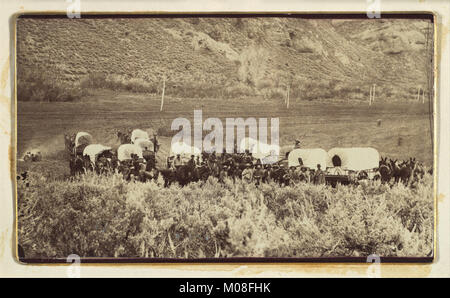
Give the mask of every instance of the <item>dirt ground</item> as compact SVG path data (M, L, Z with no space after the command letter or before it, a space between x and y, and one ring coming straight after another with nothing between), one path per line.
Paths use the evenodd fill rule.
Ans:
M178 117L184 117L193 121L194 109L202 109L203 121L210 117L220 118L225 126L226 117L239 118L267 118L270 130L270 118L279 117L280 146L291 145L296 138L301 138L303 148L321 148L328 150L334 147L372 147L377 149L381 156L402 159L414 157L428 166L432 165L433 158L432 145L432 123L429 103L395 102L376 101L371 107L365 102L340 100L332 101L297 101L291 98L289 110L282 101L272 100L264 100L260 98L224 100L218 99L199 100L166 97L163 112L160 112L160 98L143 94L106 91L96 91L90 96L78 102L54 102L50 103L18 102L17 109L17 150L19 162L19 168L24 167L20 160L26 152L31 150L40 151L43 156L43 164L64 161L64 133L88 132L93 135L95 142L114 147L120 146L116 133L118 129L138 128L146 130L156 130L162 127L169 131L173 120ZM161 149L157 156L161 163L169 151L171 137L160 136Z

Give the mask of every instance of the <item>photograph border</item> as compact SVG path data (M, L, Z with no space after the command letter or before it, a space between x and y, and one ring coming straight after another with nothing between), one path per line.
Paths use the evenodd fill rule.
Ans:
M39 0L12 0L5 3L0 13L4 26L0 27L0 36L6 44L0 52L1 62L3 67L0 80L0 112L5 120L0 125L5 134L0 134L0 148L2 155L0 162L0 188L5 194L4 199L0 201L0 266L0 276L5 277L123 277L127 276L152 278L159 277L181 278L186 277L220 278L271 277L284 278L327 277L401 277L405 278L450 277L450 185L446 182L450 180L449 157L450 136L448 132L450 125L450 108L449 97L450 87L446 84L450 77L448 66L450 62L450 5L447 0L420 1L412 0L382 0L382 11L402 12L411 13L432 11L436 18L434 54L435 60L435 72L439 70L435 83L435 131L438 130L435 158L438 184L436 185L438 193L435 211L435 241L434 262L422 264L415 263L395 264L385 263L380 264L360 263L243 263L187 263L103 264L30 264L25 265L16 260L14 198L15 182L15 150L14 145L15 123L14 58L15 15L31 12L42 13L66 11L68 5L66 1L51 2ZM115 13L133 13L134 11L154 13L162 12L175 13L179 10L190 12L222 11L227 12L237 11L245 13L251 11L300 11L304 13L322 13L324 8L329 12L338 14L343 11L353 13L366 10L370 0L314 1L309 0L293 1L259 0L248 2L237 0L222 1L216 0L177 0L176 4L157 0L120 2L96 1L82 0L81 16L87 11Z
M236 12L122 12L83 12L83 19L128 18L189 18L193 17L212 18L249 18L254 17L316 19L355 19L371 21L366 12L344 12L340 13L332 12ZM433 235L433 255L428 257L379 257L381 263L433 263L436 257L437 241L436 233L437 225L437 173L436 169L437 163L437 137L439 133L437 123L437 101L436 87L438 75L436 45L437 39L436 14L430 11L416 12L398 12L380 11L383 19L417 19L430 20L433 27L433 62L430 71L433 75L433 100L430 106L434 109L430 114L432 126L433 174L433 213L434 218ZM290 263L294 262L301 263L367 263L368 257L283 257L268 258L260 257L201 258L188 258L184 259L172 258L96 257L81 257L81 263L113 264L160 263ZM15 115L14 123L15 127L14 150L14 177L17 176L17 80L17 20L22 19L68 19L66 12L56 11L48 12L33 12L19 13L14 16L14 45L13 54L15 61L14 91L15 105ZM15 205L15 240L16 246L15 257L18 262L25 264L56 264L67 263L67 258L54 258L50 259L40 258L19 258L18 247L18 208L17 181L14 179Z

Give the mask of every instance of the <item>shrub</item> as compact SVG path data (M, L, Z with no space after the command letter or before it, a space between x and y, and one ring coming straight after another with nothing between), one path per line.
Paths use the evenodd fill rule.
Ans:
M53 180L31 172L27 186L24 182L18 181L19 223L19 240L28 258L39 257L65 257L73 253L86 257L150 257L154 258L253 257L306 257L367 256L375 253L381 256L427 256L433 251L433 215L432 176L427 176L413 188L406 188L402 185L389 186L341 186L335 189L324 185L301 184L282 188L275 184L265 184L258 187L228 180L223 184L212 178L204 183L193 183L183 188L176 185L164 189L159 183L135 183L123 181L120 175L99 176L90 173L69 181Z
M17 97L18 101L38 101L43 102L66 101L75 101L80 99L88 93L78 84L62 79L56 74L51 74L45 70L37 69L30 69L25 72L18 72L17 91Z
M117 91L128 91L138 93L149 93L154 94L159 92L158 87L156 83L148 82L142 79L136 78L127 78L123 76L117 75L107 75L103 73L92 73L87 76L81 81L81 87L88 89L107 89Z

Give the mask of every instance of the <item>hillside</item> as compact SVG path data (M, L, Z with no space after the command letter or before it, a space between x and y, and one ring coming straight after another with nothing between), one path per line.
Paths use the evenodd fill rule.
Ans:
M123 80L137 80L141 82L161 86L162 78L166 77L168 93L181 93L176 90L195 86L199 89L214 88L242 88L256 95L272 96L274 91L283 92L287 83L291 83L293 96L307 99L324 98L345 98L366 99L371 84L377 84L377 94L386 99L413 99L419 85L427 90L427 56L431 57L431 41L427 44L426 29L432 27L428 21L421 20L393 19L341 20L286 18L196 18L68 19L18 19L17 30L17 69L19 81L19 89L31 79L25 75L33 69L50 74L63 84L76 84L97 73Z

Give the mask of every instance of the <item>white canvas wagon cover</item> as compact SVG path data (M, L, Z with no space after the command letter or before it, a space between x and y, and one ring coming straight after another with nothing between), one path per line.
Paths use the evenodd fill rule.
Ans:
M380 167L379 166L380 155L376 149L368 147L356 147L354 148L333 148L328 151L327 167L332 167L339 166L334 163L339 162L341 163L340 167L344 169L356 171L366 170Z
M90 161L94 163L96 161L96 157L100 154L106 151L111 150L111 147L106 146L99 144L91 144L87 146L86 146L83 152L83 155L86 156L86 155L89 156L90 160Z
M258 140L248 137L242 139L239 145L239 152L242 153L246 151L244 150L249 150L251 153L253 149L259 142Z
M143 130L139 129L134 129L132 132L131 137L131 141L133 144L135 143L137 139L149 139L149 136L147 132Z
M142 139L140 138L136 140L134 144L138 146L144 151L147 146L147 150L154 151L154 146L153 142L148 139Z
M278 157L280 153L280 148L278 145L272 144L268 144L264 143L252 138L248 137L245 138L241 140L239 148L241 153L246 151L244 150L249 150L253 157L257 159L262 159L268 157L274 158L278 159Z
M92 144L93 140L93 136L86 132L78 132L75 139L75 147L77 147L81 145L87 145Z
M257 159L261 159L264 165L265 164L269 164L276 163L279 159L280 147L274 144L271 144L259 143L258 146L253 147L253 149L251 152L252 156Z
M169 156L171 157L175 156L179 154L184 160L190 159L191 154L192 155L201 157L201 150L196 147L192 146L190 146L187 144L183 142L175 142L173 143L172 143Z
M318 164L320 164L322 170L326 169L327 161L327 157L328 157L327 153L324 149L318 148L314 148L310 149L295 149L290 152L288 156L288 167L295 166L299 166L299 158L301 158L303 162L303 165L311 169L316 169Z
M140 147L134 144L121 144L123 145L119 146L117 153L119 161L127 160L128 159L132 159L131 154L137 154L139 158L143 158L143 153Z

